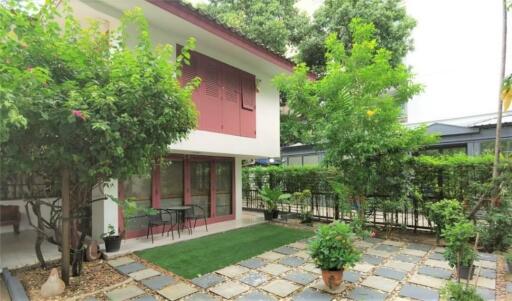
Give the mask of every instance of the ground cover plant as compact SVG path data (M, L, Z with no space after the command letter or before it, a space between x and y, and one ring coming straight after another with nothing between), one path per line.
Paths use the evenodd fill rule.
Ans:
M286 244L310 237L314 234L312 231L291 228L268 224L261 224L244 228L229 231L187 241L137 252L138 256L172 272L189 279L208 273L260 254Z

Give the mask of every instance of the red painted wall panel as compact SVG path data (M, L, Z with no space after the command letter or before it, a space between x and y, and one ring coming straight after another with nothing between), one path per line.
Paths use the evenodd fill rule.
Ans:
M223 71L223 86L222 109L222 132L228 134L241 136L240 130L241 126L240 121L241 93L241 81L238 70L229 66L224 64L222 69Z

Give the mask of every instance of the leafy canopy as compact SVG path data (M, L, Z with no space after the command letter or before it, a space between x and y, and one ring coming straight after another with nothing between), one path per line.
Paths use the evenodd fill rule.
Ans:
M307 76L308 68L303 64L299 65L292 75L282 75L275 78L275 82L288 101L290 113L301 118L303 127L312 133L312 143L320 143L326 150L326 163L343 171L343 177L354 193L364 194L364 190L378 175L379 165L389 165L393 162L399 162L406 157L408 152L419 149L423 145L430 142L434 139L427 135L424 128L409 129L400 123L402 108L410 98L421 90L420 86L413 83L410 71L403 65L399 64L395 66L391 63L391 51L378 47L377 40L373 39L376 27L359 19L353 19L349 27L353 40L351 53L347 52L343 43L333 34L329 35L325 43L327 60L325 76L316 81L310 81Z
M70 170L72 183L85 183L92 185L113 178L123 178L145 171L154 160L167 153L169 145L182 139L195 127L197 118L191 95L199 80L193 81L183 88L178 81L181 65L189 59L188 51L195 43L190 40L176 62L172 62L173 50L170 45L152 45L148 24L139 8L124 13L121 28L107 31L97 22L92 22L90 27L82 28L66 3L61 4L61 13L50 1L41 7L31 4L20 6L14 1L0 5L0 109L2 113L0 153L3 159L1 168L4 175L21 173L46 175L54 180L62 169ZM128 36L131 42L135 40L134 45L127 46ZM3 116L10 117L6 123Z

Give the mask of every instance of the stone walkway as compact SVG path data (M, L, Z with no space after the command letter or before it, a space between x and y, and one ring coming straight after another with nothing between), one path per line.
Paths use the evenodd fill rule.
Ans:
M310 300L314 301L341 300L439 300L439 289L443 287L447 280L454 277L452 270L442 256L443 249L421 244L400 242L388 240L371 239L357 242L357 246L363 251L363 257L360 263L344 273L344 283L339 289L332 291L325 287L321 279L320 270L312 263L307 251L307 242L302 241L278 248L249 259L188 281L165 275L129 257L123 257L107 262L117 270L133 279L132 284L106 292L106 297L114 301L136 300L140 301L161 300L188 300L192 301L228 299L244 301L289 300ZM473 283L477 280L477 290L485 300L494 300L496 295L495 291L496 279L496 256L491 254L481 254L475 270L479 277L474 277Z

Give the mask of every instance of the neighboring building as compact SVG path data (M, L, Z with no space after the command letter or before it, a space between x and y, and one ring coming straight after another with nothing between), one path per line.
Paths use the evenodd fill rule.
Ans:
M407 126L414 127L421 125L427 125L427 132L438 134L440 138L438 143L427 147L422 153L431 154L465 153L469 155L476 155L494 151L496 124L496 114L483 114L481 115L471 116L452 119L440 120L424 123L415 123L407 124ZM281 148L281 158L282 164L291 166L302 165L316 165L322 161L325 152L312 145L294 144L296 145L286 146ZM507 112L503 114L502 125L502 153L508 155L512 155L512 112Z
M165 208L172 205L197 204L206 209L209 223L241 218L242 211L242 182L241 174L242 160L257 158L279 157L279 92L270 82L276 74L293 71L293 63L287 59L250 40L239 33L221 24L187 4L177 1L150 0L146 1L127 0L119 1L99 1L75 0L71 3L79 19L98 19L110 28L117 27L123 11L137 6L141 7L150 25L150 32L155 44L170 44L178 48L191 36L197 41L191 60L192 64L183 69L183 81L199 75L203 81L193 96L199 115L198 128L191 133L187 139L170 147L168 159L171 163L155 167L149 176L133 177L123 183L113 180L104 192L93 193L117 196L121 199L129 197L135 198L140 205L157 208ZM114 202L108 200L94 203L92 209L92 225L91 234L95 238L107 230L109 223L115 227L122 225L122 215ZM146 220L140 219L128 224L128 238L146 234ZM11 204L17 201L1 201L2 204ZM21 209L23 203L18 201Z

